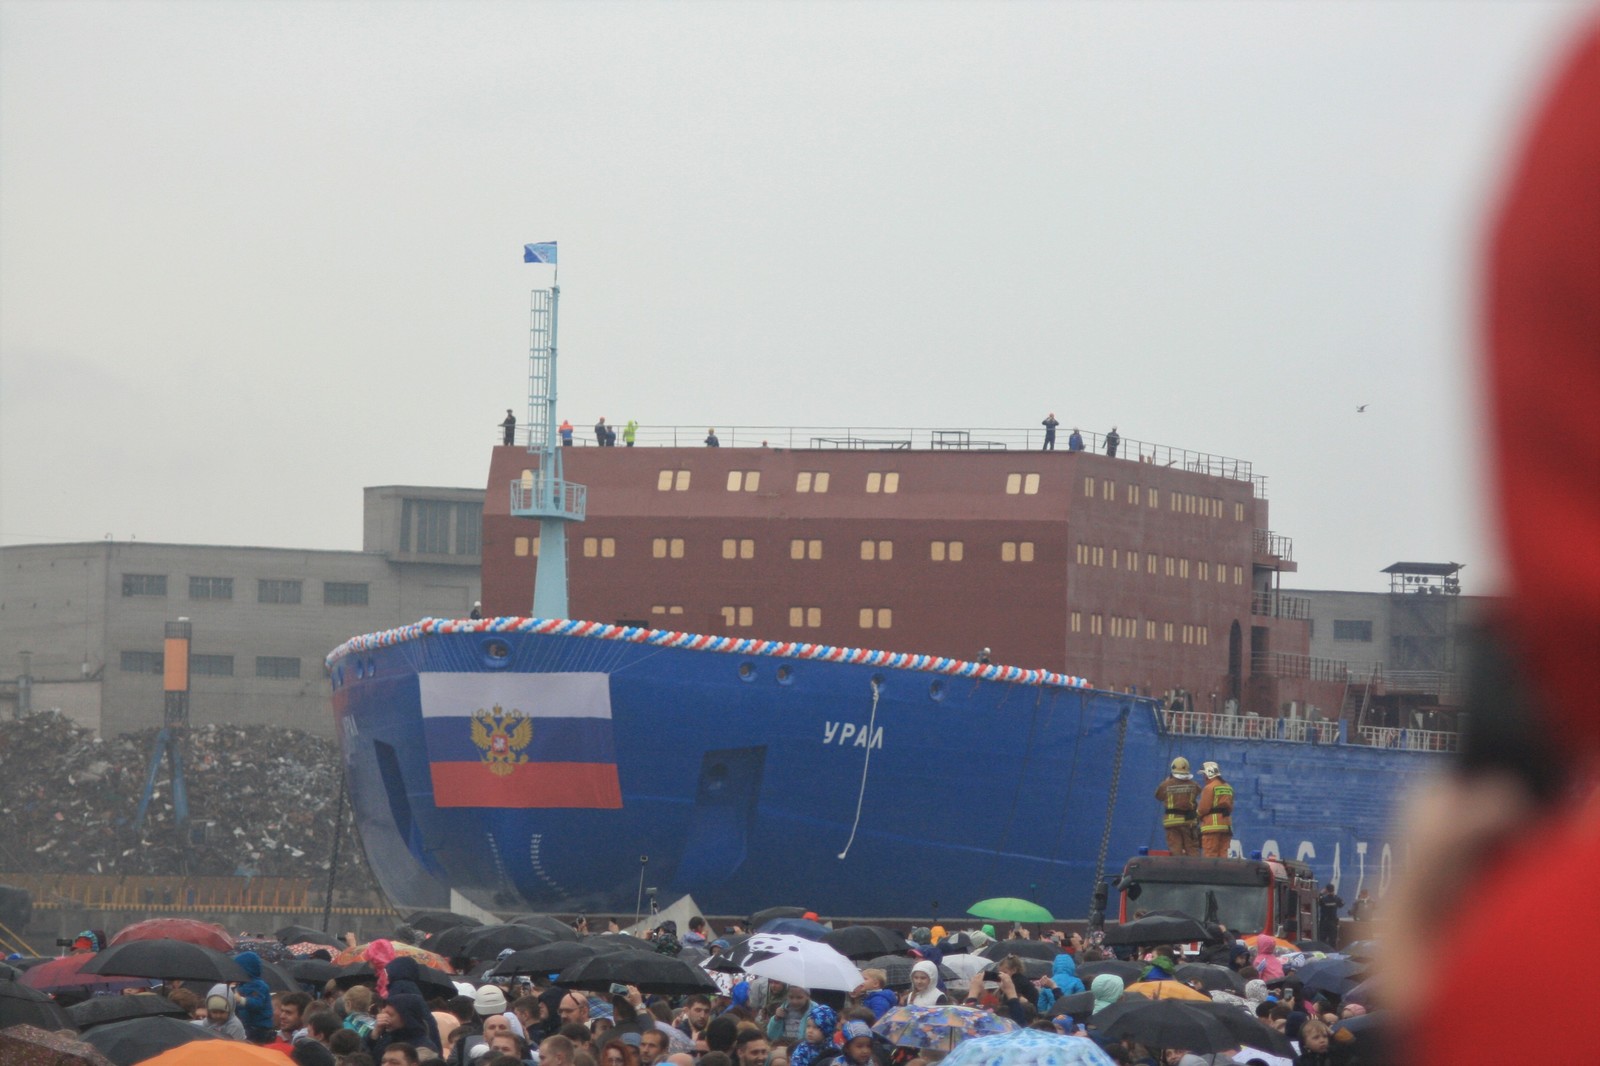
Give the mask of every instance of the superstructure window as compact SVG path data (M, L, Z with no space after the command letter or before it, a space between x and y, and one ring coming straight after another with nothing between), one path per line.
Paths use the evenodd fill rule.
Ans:
M796 493L803 493L812 492L819 493L826 493L829 487L830 475L828 471L802 471L797 474L796 487Z
M930 558L936 562L961 562L964 557L964 542L957 540L953 541L933 541L930 545Z
M300 604L302 600L302 581L298 579L258 579L258 602L276 604Z
M807 607L790 607L789 612L789 625L794 628L819 628L822 623L821 607L809 606Z
M721 610L724 625L730 627L749 627L753 625L753 606L723 606Z
M1101 484L1101 494L1103 499L1110 500L1115 498L1115 481L1108 479L1102 479Z
M659 471L657 487L658 491L686 491L690 488L691 471L686 469L680 470L667 469Z
M682 615L684 611L683 605L653 605L651 608L651 615Z
M1034 561L1034 542L1028 541L1015 542L1007 541L1001 543L1001 561L1006 563L1017 562L1025 563ZM1099 565L1093 562L1098 552L1103 561L1103 549L1079 545L1079 561Z
M753 539L747 538L723 538L722 543L722 557L727 560L740 559L748 560L753 558L755 553L755 543Z
M583 543L583 556L590 558L598 557L605 558L615 557L616 547L615 539L610 537L585 537ZM674 558L681 557L681 547L682 541L678 540L679 549L678 554L673 556Z
M1015 472L1007 475L1006 488L1007 494L1037 494L1040 486L1040 475L1036 473Z
M331 606L367 606L369 601L369 584L364 582L324 582L324 604Z
M1334 619L1333 624L1333 639L1337 641L1370 643L1373 638L1373 623L1369 620L1344 620Z
M167 576L152 574L123 574L122 593L123 597L146 596L166 597L167 593Z
M189 576L189 598L208 600L231 600L233 596L233 579L225 577L207 577Z
M734 492L742 491L749 492L758 491L760 479L760 471L744 471L734 470L728 472L727 485L727 491Z
M255 673L257 677L278 678L299 678L301 674L301 660L296 657L268 656L256 656Z
M657 558L667 558L680 559L684 557L685 543L683 538L669 538L659 537L652 540L652 557ZM585 555L589 554L586 542Z
M514 555L518 557L538 557L540 548L540 537L531 537L519 536L514 539Z
M899 484L899 472L878 472L874 471L867 474L866 485L866 492L890 494L897 493Z
M861 541L860 554L861 559L869 561L890 561L893 557L893 542L889 540L874 540L869 539Z
M821 539L803 539L797 538L791 540L790 549L790 558L794 560L820 560L823 556L823 543Z
M860 609L858 617L859 627L865 629L886 629L892 627L892 608L875 608L865 607Z
M1082 619L1081 612L1074 611L1070 613L1070 631L1075 633L1081 632L1082 626Z

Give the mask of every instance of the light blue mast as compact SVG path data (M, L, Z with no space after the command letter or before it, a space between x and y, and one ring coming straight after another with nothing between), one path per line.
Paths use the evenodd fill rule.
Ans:
M541 618L568 618L566 559L566 522L585 520L586 488L564 480L556 411L557 395L557 338L559 295L558 274L549 289L536 289L531 292L529 378L528 443L529 464L520 478L510 484L510 512L513 516L535 518L541 522L532 615ZM525 262L556 264L556 244L525 245Z

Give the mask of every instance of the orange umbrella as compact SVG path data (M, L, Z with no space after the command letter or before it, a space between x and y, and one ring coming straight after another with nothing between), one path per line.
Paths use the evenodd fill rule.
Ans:
M398 941L390 941L396 956L411 956L421 965L428 966L449 973L453 970L449 961L436 953ZM352 963L368 961L367 950L371 946L371 942L342 950L333 960L336 965L348 965Z
M224 952L233 952L235 945L234 939L221 925L184 918L156 918L135 923L120 930L110 941L109 947L137 940L168 939L179 940Z
M1173 999L1201 1001L1210 1002L1210 996L1176 980L1155 980L1135 983L1127 986L1124 991L1144 996L1153 1000Z
M239 1042L220 1040L201 1040L182 1045L143 1061L139 1066L262 1066L283 1066L294 1061L281 1051Z

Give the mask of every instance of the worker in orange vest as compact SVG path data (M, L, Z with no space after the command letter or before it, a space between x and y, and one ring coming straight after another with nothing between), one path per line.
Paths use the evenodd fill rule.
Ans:
M1227 856L1232 838L1231 817L1234 799L1234 790L1222 776L1217 762L1206 761L1202 768L1206 783L1200 792L1198 804L1199 829L1202 856L1219 858Z
M1169 852L1174 855L1190 856L1199 854L1196 819L1200 786L1195 782L1187 759L1180 756L1172 761L1168 777L1160 783L1155 791L1155 799L1163 805L1163 825Z

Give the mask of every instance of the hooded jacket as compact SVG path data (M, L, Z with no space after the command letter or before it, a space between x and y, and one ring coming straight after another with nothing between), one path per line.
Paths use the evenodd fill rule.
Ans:
M238 1001L236 1015L246 1031L247 1036L254 1039L275 1034L275 1024L270 989L261 978L262 962L256 953L246 951L235 956L235 960L251 979L236 986Z
M226 1039L241 1041L246 1040L245 1028L237 1016L234 999L225 983L219 983L212 986L207 995L206 1004L208 1011L207 1016L196 1020L194 1024L206 1031ZM226 1004L228 1016L222 1024L214 1023L209 1016L209 1007L213 1000L219 998Z
M1124 992L1125 982L1115 974L1101 973L1093 979L1090 990L1095 998L1094 1013L1098 1013L1118 1001Z
M1263 980L1270 981L1282 978L1285 974L1283 963L1275 953L1276 942L1270 935L1264 934L1256 939L1257 956L1254 964L1257 972Z
M1063 953L1054 958L1052 978L1056 985L1054 992L1048 988L1040 988L1038 1007L1041 1014L1048 1012L1057 998L1083 992L1087 990L1081 979L1077 976L1075 959L1070 953Z
M428 1048L437 1053L441 1048L431 1037L432 1019L426 1003L419 995L401 993L390 995L386 1002L400 1016L401 1024L399 1029L387 1030L376 1036L369 1036L367 1042L369 1051L375 1059L381 1059L384 1050L391 1044L398 1042L410 1043L418 1049Z
M892 990L885 988L879 988L868 993L863 997L862 1005L873 1012L875 1019L879 1019L889 1010L898 1005L898 998Z
M923 959L912 965L912 974L922 973L929 978L929 986L926 992L919 994L913 991L907 991L905 1002L909 1005L934 1006L949 1002L947 997L938 988L939 975L938 966L934 961Z
M768 1021L767 1032L769 1042L787 1038L794 1040L797 1045L805 1041L805 1027L812 1005L809 995L804 1009L796 1011L784 1004L782 1017L776 1014Z

